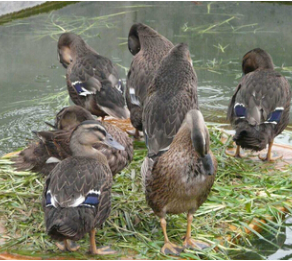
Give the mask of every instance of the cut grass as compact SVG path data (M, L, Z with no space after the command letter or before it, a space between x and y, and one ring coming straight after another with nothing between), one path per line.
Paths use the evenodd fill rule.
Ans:
M212 140L212 150L218 161L218 170L215 182L207 201L200 208L195 215L193 223L193 237L210 243L212 247L203 251L187 250L179 257L189 259L231 259L240 253L254 250L250 241L253 237L264 240L272 247L278 248L271 238L278 236L280 229L283 225L283 214L278 207L284 207L291 211L292 205L289 201L292 187L291 180L291 166L287 166L285 171L276 170L273 164L226 157L224 152L228 145L221 143L221 132L212 127L210 131ZM116 176L112 191L113 198L111 215L104 225L103 229L98 231L96 238L98 245L111 245L118 251L118 255L106 257L115 259L122 257L141 259L161 259L178 258L163 255L159 252L164 242L158 219L147 205L142 190L140 172L140 167L146 154L146 150L143 142L135 142L135 154L133 162L124 171ZM44 178L37 173L25 172L16 172L12 169L10 159L0 159L0 215L5 224L7 233L1 236L6 239L5 245L1 246L2 251L32 256L40 256L44 258L62 257L82 259L94 258L86 253L89 246L89 240L88 236L79 241L81 248L77 253L62 253L56 249L54 242L46 235L43 214L41 207L41 197L43 188ZM167 219L168 225L167 229L169 238L174 242L182 245L182 237L186 230L186 214L179 215L169 215ZM271 234L266 237L248 224L254 219L267 220L258 222L263 232ZM251 231L251 235L246 232Z

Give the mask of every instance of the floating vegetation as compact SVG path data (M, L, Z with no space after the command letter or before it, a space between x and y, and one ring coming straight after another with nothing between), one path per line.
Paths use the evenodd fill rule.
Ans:
M281 171L276 169L274 164L226 157L225 150L230 143L231 138L224 145L221 140L222 132L211 126L210 131L212 143L212 149L218 161L218 170L216 180L207 201L197 210L193 223L193 237L210 243L212 247L203 251L187 250L179 257L189 259L231 259L240 253L251 252L260 252L252 244L253 239L265 240L276 251L278 247L271 238L280 236L283 225L283 218L287 211L292 213L291 190L292 166L287 166ZM10 160L3 157L0 161L0 224L4 223L6 232L0 236L6 242L1 247L2 251L45 258L60 257L65 258L88 259L87 250L89 246L87 238L80 240L81 249L74 253L63 253L58 251L53 241L46 235L43 214L41 207L41 200L44 182L44 178L38 174L29 172L16 172L12 169ZM111 245L118 251L118 255L106 257L115 259L124 257L130 259L163 259L176 258L160 254L160 249L163 244L163 237L158 220L146 203L141 184L140 167L146 154L146 149L143 142L135 142L135 154L134 159L130 166L116 176L112 191L113 198L111 215L102 229L98 231L96 238L98 245ZM181 245L183 241L178 238L186 231L186 215L173 215L168 220L168 234L171 240Z
M36 41L48 36L57 41L60 35L65 32L73 32L87 39L90 38L99 37L99 30L102 28L106 28L108 29L115 28L121 19L121 18L118 21L113 18L117 17L122 17L129 13L134 12L134 10L124 11L101 16L91 17L71 15L59 15L54 12L50 13L47 18L40 21L37 27L37 30L34 30L35 37ZM9 23L4 26L8 27L19 26L24 25L30 22L21 22L16 20Z

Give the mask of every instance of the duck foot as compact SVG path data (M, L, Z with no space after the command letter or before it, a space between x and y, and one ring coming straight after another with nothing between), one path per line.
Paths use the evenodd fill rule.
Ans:
M104 246L106 247L101 247L93 249L90 248L89 252L92 254L103 255L110 255L117 254L117 252L113 250L108 246Z
M272 156L268 154L265 156L261 156L261 154L258 154L258 158L263 161L273 162L279 159L282 159L283 157L283 155L280 155L276 157L272 157Z
M68 251L73 252L77 251L80 247L76 242L69 240L65 240L61 242L57 242L56 245L59 249L59 250L64 251Z
M199 240L195 240L192 238L186 238L184 241L183 245L185 248L197 250L202 250L207 248L211 246L210 245L204 242Z
M170 242L166 242L162 248L161 249L161 253L165 254L166 255L180 255L180 254L183 250L183 248L174 244Z

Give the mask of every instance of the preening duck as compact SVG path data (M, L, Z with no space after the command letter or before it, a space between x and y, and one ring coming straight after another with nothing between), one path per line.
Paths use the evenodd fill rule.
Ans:
M60 36L58 43L58 53L60 62L67 70L66 79L67 77L67 85L70 97L75 104L83 107L90 111L93 115L104 117L108 115L118 118L129 118L129 112L125 104L123 83L119 78L118 73L115 67L109 59L100 55L83 41L81 37L73 33L65 33Z
M285 129L289 122L289 116L291 96L291 88L289 82L279 73L275 71L271 56L265 51L257 47L245 54L242 61L242 70L244 75L236 89L228 108L227 118L235 129L236 132L233 138L237 146L235 157L240 157L240 147L246 149L250 149L254 151L262 151L268 143L268 152L265 158L259 155L259 159L270 161L275 160L283 156L273 158L271 154L272 145L275 137L281 133Z
M150 27L141 23L136 23L130 28L128 39L128 47L130 52L134 56L127 76L126 93L126 99L127 105L130 111L130 117L132 125L138 130L142 131L142 115L143 105L149 85L154 76L155 71L159 66L163 57L164 57L174 45L170 41ZM138 135L136 131L136 136Z
M106 247L99 249L96 248L95 239L95 228L101 226L110 214L111 206L111 197L112 175L105 156L99 151L93 148L93 144L98 143L102 143L120 150L124 147L116 142L99 122L90 120L91 121L84 121L75 128L70 139L70 146L73 156L67 158L58 164L52 171L47 178L43 194L42 205L44 210L46 229L49 236L56 240L63 241L64 244L57 244L63 250L74 251L78 249L78 246L72 246L69 240L77 241L84 237L86 233L90 233L90 252L93 254L110 254L114 252Z
M141 170L143 183L145 188L146 200L149 205L160 219L161 227L163 231L165 244L160 251L165 254L178 254L184 249L168 241L166 229L166 222L165 218L166 214L177 214L187 212L187 230L183 246L185 248L202 249L210 246L202 241L195 240L191 238L191 227L193 215L196 211L206 200L214 181L217 169L217 162L209 147L209 134L200 111L193 109L187 113L184 120L170 145L168 150L160 156L149 156L145 158ZM162 131L164 126L161 126Z
M82 107L74 105L62 109L56 116L54 125L48 124L56 130L50 131L45 131L35 132L38 138L38 142L34 142L21 152L17 157L12 159L14 162L14 166L18 171L23 170L29 170L42 173L43 174L48 175L52 169L56 166L58 162L72 155L70 147L70 137L73 129L84 120L94 120L91 114ZM114 175L122 170L132 161L133 155L133 146L132 139L129 138L127 134L117 127L110 124L104 121L102 124L108 133L112 135L114 139L124 146L125 150L118 150L107 146L101 143L94 144L94 148L102 152L106 157L111 170Z
M189 50L187 44L181 43L172 48L168 55L161 61L161 66L158 68L151 85L149 86L143 109L143 126L146 142L148 149L148 154L151 156L158 154L159 152L167 150L177 132L181 126L187 112L192 109L198 109L197 86L197 77L193 68Z

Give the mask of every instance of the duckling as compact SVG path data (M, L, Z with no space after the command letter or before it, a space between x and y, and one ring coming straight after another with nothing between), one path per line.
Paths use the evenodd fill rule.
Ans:
M187 44L181 43L172 48L168 55L161 61L161 66L158 68L151 85L149 86L143 110L143 126L145 138L148 149L148 153L150 157L166 150L168 150L169 146L180 127L184 119L187 112L191 109L198 109L197 86L197 77L193 68Z
M103 118L108 115L118 118L124 119L129 117L129 112L125 104L125 100L123 95L124 91L123 83L119 78L117 70L109 59L100 55L83 41L81 37L73 33L63 33L60 37L58 43L58 55L60 63L67 69L66 77L68 90L70 97L75 104L85 108L95 115Z
M53 239L65 242L64 245L59 244L60 248L69 251L76 251L78 247L73 247L69 240L77 241L84 237L87 232L90 236L90 254L111 254L116 253L106 247L97 250L95 240L95 228L100 227L109 216L111 208L111 197L112 175L105 156L99 151L93 148L93 144L98 143L102 143L122 151L123 146L116 142L101 124L96 121L89 120L83 122L76 127L72 133L70 140L70 148L73 155L60 162L51 172L47 178L43 194L42 205L44 211L46 228L48 235Z
M164 254L169 254L178 255L184 249L170 242L167 236L165 214L178 214L187 212L187 231L183 245L184 248L203 249L210 245L198 240L194 240L191 236L191 227L193 215L200 206L205 202L213 184L217 169L217 161L210 150L209 145L210 141L208 132L201 112L195 109L191 109L186 115L184 120L170 145L168 150L161 155L151 156L146 157L142 165L141 170L142 178L145 189L146 201L160 219L161 227L163 231L165 244L160 251ZM161 125L162 131L164 126Z
M163 57L164 57L174 45L170 41L150 27L141 23L136 23L131 27L128 38L128 46L129 50L134 57L127 76L126 91L126 99L127 105L130 111L130 117L132 125L137 129L135 137L138 137L138 130L142 131L142 117L143 103L146 96L148 86L149 86L156 70L159 66Z
M14 162L14 166L18 171L23 170L29 170L41 173L45 175L48 175L58 162L72 155L70 147L70 137L73 129L84 120L94 120L91 114L83 108L79 106L70 106L64 108L57 114L54 125L49 125L56 129L52 131L45 131L35 132L39 140L39 142L32 143L29 147L23 150L17 157L12 159ZM94 148L102 152L106 156L113 175L115 175L123 169L132 161L133 155L133 144L131 139L121 129L106 122L101 123L109 133L120 143L124 146L125 150L117 150L100 143L94 144Z
M236 153L232 156L240 157L240 147L246 149L250 149L254 151L262 151L268 143L268 152L265 157L259 156L262 161L275 161L283 156L273 158L271 152L274 139L279 134L285 129L289 122L289 116L291 96L291 88L289 82L279 73L275 71L271 56L265 51L257 47L245 54L242 61L242 70L244 74L230 102L228 109L227 118L235 129L236 132L233 138L237 146Z

